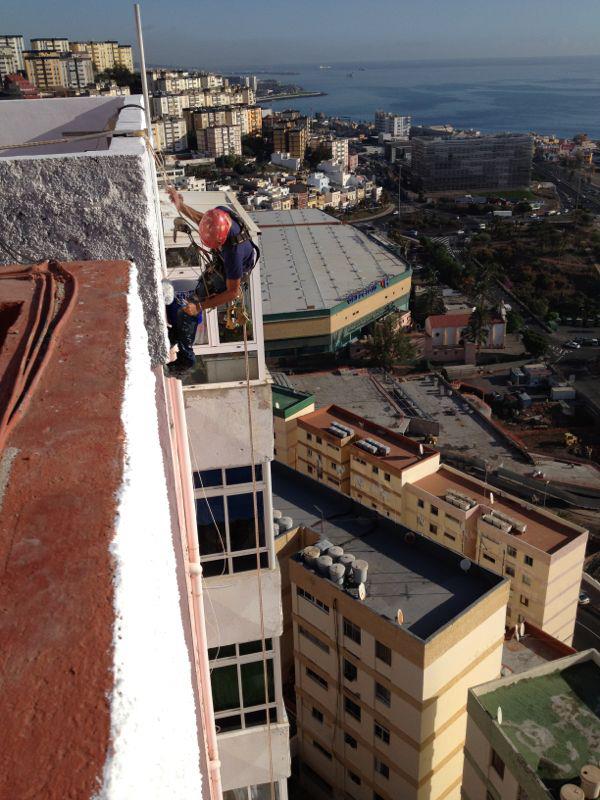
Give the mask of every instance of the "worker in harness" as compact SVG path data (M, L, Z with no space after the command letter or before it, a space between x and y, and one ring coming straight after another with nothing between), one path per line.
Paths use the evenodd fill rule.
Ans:
M171 200L179 213L198 225L199 234L203 245L212 251L211 265L205 270L193 292L185 298L175 298L167 307L167 317L170 327L169 334L171 343L178 345L177 359L167 365L168 375L181 379L193 369L195 362L193 345L198 325L202 318L202 312L221 306L238 298L242 283L246 281L258 259L259 253L243 220L227 207L218 207L202 213L186 205L181 194L171 187L167 190Z

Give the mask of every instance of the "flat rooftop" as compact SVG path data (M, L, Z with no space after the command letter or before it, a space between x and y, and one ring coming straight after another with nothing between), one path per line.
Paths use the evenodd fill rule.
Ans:
M557 640L529 623L523 623L525 629L524 634L517 639L514 635L504 641L502 657L502 675L519 674L527 671L533 668L558 659L575 652L574 649Z
M522 533L515 534L515 541L525 542L535 548L551 554L568 542L582 534L584 530L569 524L553 514L544 513L533 506L502 494L495 487L491 487L486 491L483 483L465 474L442 465L437 472L416 481L413 485L442 500L449 489L454 489L467 494L487 510L493 508L527 524L526 530ZM490 490L494 498L493 506L490 502Z
M307 392L296 391L285 386L274 384L272 386L273 415L285 418L288 414L292 414L301 409L314 402L314 395Z
M365 452L366 457L377 459L385 465L399 469L404 469L430 456L435 455L437 451L423 445L423 455L421 455L419 444L411 439L400 434L375 424L336 405L331 405L301 417L301 424L324 434L331 442L340 441L327 431L332 423L338 422L352 428L354 432L354 443L360 439L369 438L374 439L390 447L390 452L386 455L377 455Z
M496 718L498 708L502 708L502 724L499 729L552 794L558 798L560 786L566 782L579 783L579 771L587 763L597 763L600 744L600 667L591 657L572 664L574 656L557 662L557 670L544 674L539 673L510 682L486 692L484 688L476 693L479 701L492 718Z
M317 209L285 211L257 211L250 215L261 231L262 267L261 271L263 315L311 311L322 311L330 309L354 293L366 288L376 281L404 273L409 268L389 251L374 242L354 227L345 224Z
M322 534L323 538L368 562L367 594L364 604L377 614L395 623L398 608L402 610L404 617L403 627L420 640L427 640L505 580L483 568L472 565L466 574L460 567L461 556L417 534L411 544L405 540L406 528L386 521L362 506L316 482L273 462L273 507L281 510L298 524L305 525Z

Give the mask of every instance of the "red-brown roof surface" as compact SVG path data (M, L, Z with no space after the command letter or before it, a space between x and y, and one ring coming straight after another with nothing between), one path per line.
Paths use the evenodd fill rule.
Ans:
M427 457L438 453L434 449L424 446L424 455L420 454L419 444L411 439L400 434L378 425L337 405L330 405L298 418L298 424L324 435L328 441L339 445L340 440L332 434L327 433L327 429L334 421L347 426L354 430L353 442L366 438L372 438L390 447L389 455L375 455L357 448L361 456L369 460L380 461L391 467L402 470Z
M0 675L0 797L4 799L87 800L97 792L109 745L109 694L112 688L113 566L109 551L115 525L116 499L123 473L123 436L121 413L124 380L129 264L125 262L85 262L38 268L5 267L0 274L0 297L13 308L0 307L5 344L0 353L0 412L5 412L0 437L4 436L0 474ZM14 303L21 304L16 317Z
M427 322L431 328L448 327L466 327L469 323L471 316L471 312L462 312L458 313L452 313L436 315L433 315L427 318ZM494 318L490 320L491 324L503 322L500 318Z

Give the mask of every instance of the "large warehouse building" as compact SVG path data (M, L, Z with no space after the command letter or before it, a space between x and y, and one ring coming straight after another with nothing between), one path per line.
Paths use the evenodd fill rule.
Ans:
M316 209L285 211L258 211L251 215L261 231L261 269L265 348L268 356L281 358L303 356L337 351L357 338L367 325L392 310L405 311L407 323L411 278L411 269L391 252L356 229Z

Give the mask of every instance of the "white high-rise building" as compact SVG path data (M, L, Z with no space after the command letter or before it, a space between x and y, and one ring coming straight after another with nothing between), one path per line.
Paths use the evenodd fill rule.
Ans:
M411 123L412 118L408 115L398 115L382 111L375 111L375 125L377 133L381 133L388 134L395 138L409 138Z
M348 139L344 138L339 139L331 139L331 160L337 162L347 170L348 165L348 157L349 153L348 146Z
M34 38L30 40L31 44L31 50L40 51L69 52L70 48L69 39L62 37L52 37L48 38Z
M24 60L23 56L24 46L24 37L21 35L16 35L7 34L3 35L0 35L0 48L8 48L13 51L16 59L17 70L24 70Z
M0 80L2 80L5 76L16 72L18 68L17 63L17 57L13 48L0 46Z

